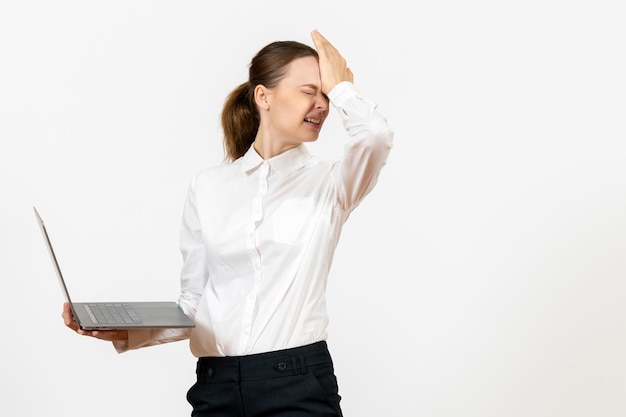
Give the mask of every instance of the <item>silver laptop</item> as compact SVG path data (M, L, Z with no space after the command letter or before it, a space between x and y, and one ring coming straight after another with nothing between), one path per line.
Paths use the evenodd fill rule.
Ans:
M194 327L193 321L185 315L176 302L169 301L151 302L84 302L78 303L72 301L63 277L47 231L43 221L36 208L33 208L50 255L65 299L70 303L75 320L81 329L88 330L100 330L154 328L189 328Z

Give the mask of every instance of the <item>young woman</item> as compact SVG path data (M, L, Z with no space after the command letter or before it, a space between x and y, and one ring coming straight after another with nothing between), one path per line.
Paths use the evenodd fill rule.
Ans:
M191 351L197 358L197 383L190 388L187 398L193 408L192 416L317 416L341 416L340 397L331 359L326 342L328 321L325 299L326 282L343 225L352 211L374 187L392 146L393 132L373 103L360 96L353 84L353 75L341 53L317 31L312 31L315 48L293 41L274 42L261 49L251 61L248 81L237 87L227 98L222 115L225 150L230 163L202 171L192 181L184 208L180 245L183 259L179 305L195 322L194 330L83 331L77 328L68 306L64 306L63 317L66 325L78 333L112 341L118 352L189 338ZM303 143L316 141L331 105L335 108L349 136L341 159L336 161L321 160L310 154Z

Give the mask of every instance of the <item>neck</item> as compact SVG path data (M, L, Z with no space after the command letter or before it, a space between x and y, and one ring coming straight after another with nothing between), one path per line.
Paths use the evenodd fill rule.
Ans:
M253 146L256 152L265 160L267 160L273 157L283 153L298 146L300 143L288 143L267 138L257 133Z

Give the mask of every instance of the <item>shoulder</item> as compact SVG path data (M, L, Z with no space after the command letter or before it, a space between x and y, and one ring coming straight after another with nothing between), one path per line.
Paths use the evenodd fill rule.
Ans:
M192 177L191 184L193 188L201 186L207 186L213 184L222 184L230 181L240 173L241 173L241 165L238 160L231 163L224 163L220 165L205 168L199 171Z

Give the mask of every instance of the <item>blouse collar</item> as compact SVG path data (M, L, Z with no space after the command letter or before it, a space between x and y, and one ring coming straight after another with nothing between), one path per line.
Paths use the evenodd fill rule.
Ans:
M284 177L288 176L306 164L312 158L310 153L304 144L299 145L269 159L265 161L256 151L252 144L242 158L242 163L241 168L243 172L249 173L265 162L275 171Z

